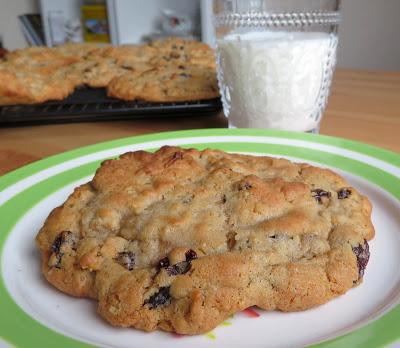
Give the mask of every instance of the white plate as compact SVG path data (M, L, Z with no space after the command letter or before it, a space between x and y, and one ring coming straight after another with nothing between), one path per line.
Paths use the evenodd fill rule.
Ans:
M332 347L357 343L367 347L392 341L399 338L399 332L389 324L400 319L399 301L400 297L400 209L399 156L376 148L332 138L293 133L249 130L205 130L184 132L166 133L120 140L90 147L59 155L19 170L0 179L0 213L5 227L0 237L1 267L2 282L0 288L1 311L0 316L0 335L7 341L19 347L86 346L85 342L99 346L126 347L203 347L207 345L217 347L291 347L308 345L341 336L353 330L351 334L323 344ZM165 144L186 145L219 148L228 151L278 156L331 168L343 175L354 186L369 197L373 205L373 222L376 229L376 237L370 244L371 256L362 285L325 305L307 311L295 313L267 312L258 309L237 314L206 335L178 337L164 332L146 333L132 329L112 328L96 314L96 301L72 298L54 289L40 275L39 256L34 244L35 235L52 208L62 203L76 186L89 180L99 161L129 151L140 149L153 149ZM391 312L384 317L362 329L356 330L394 308ZM11 328L15 322L24 329Z

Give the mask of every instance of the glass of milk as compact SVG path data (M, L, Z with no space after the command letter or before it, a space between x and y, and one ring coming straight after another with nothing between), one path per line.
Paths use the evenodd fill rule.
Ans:
M267 128L318 133L320 123L327 101L336 61L336 53L338 41L337 31L339 22L339 0L214 0L213 6L217 48L218 77L224 111L231 128Z

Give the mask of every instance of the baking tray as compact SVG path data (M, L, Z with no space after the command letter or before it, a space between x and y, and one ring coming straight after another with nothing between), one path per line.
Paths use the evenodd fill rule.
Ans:
M221 102L219 98L189 102L177 102L159 103L140 101L135 101L129 102L107 97L105 88L92 89L94 88L81 88L76 90L71 96L61 101L52 101L40 104L30 105L22 105L0 106L0 126L10 126L40 124L97 121L124 120L143 118L159 117L194 116L207 116L218 114L222 108Z

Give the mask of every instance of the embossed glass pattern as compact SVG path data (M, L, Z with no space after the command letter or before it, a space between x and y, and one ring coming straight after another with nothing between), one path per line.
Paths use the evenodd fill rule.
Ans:
M228 118L230 127L272 128L297 131L318 132L321 118L327 102L333 73L336 63L336 53L338 41L337 32L340 17L339 0L214 0L214 21L216 32L217 48L218 77L225 114Z

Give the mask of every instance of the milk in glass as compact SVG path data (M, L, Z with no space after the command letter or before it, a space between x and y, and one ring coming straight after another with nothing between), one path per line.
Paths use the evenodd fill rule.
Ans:
M228 118L230 127L263 128L269 128L311 132L317 131L321 115L327 101L331 78L336 58L336 48L338 40L336 34L320 32L260 31L254 31L241 34L230 34L217 41L218 65L219 80L225 114Z

